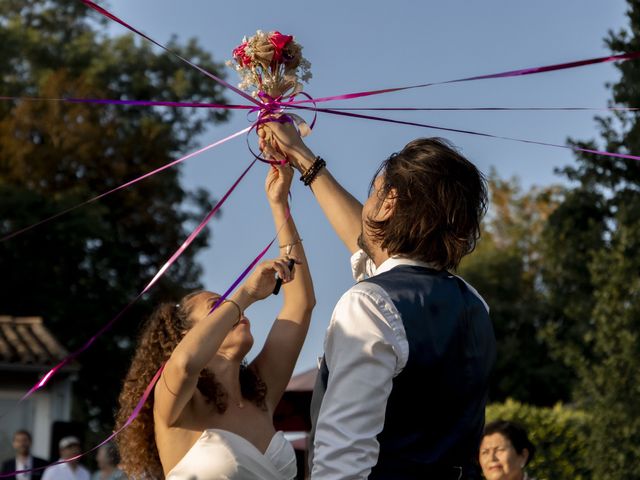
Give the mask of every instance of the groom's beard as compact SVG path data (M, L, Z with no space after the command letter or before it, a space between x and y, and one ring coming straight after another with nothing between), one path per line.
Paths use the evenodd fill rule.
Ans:
M372 258L372 254L371 250L366 241L364 237L364 234L361 232L357 240L357 244L365 253L369 258Z

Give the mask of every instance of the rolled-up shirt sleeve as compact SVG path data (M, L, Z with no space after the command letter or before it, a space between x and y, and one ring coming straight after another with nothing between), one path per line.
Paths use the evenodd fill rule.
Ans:
M378 460L379 444L376 437L383 430L387 400L391 392L393 379L405 366L408 355L408 347L403 325L397 310L380 287L366 283L356 285L341 298L334 311L325 342L325 357L329 372L328 383L319 414L314 442L314 464L312 470L312 479L366 479Z

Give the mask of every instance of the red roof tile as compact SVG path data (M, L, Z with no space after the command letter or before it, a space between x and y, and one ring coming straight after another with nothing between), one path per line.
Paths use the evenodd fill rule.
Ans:
M69 354L43 324L41 317L22 317L0 316L0 363L17 365L42 366L53 365Z

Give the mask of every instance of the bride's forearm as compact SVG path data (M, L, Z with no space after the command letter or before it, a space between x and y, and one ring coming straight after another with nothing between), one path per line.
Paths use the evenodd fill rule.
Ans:
M288 255L302 262L295 265L295 273L293 281L287 283L283 285L284 298L284 304L283 309L290 309L291 308L305 312L311 310L315 304L315 296L311 277L307 260L303 246L302 239L299 234L290 211L288 205L271 205L275 226L278 231L278 239L280 255Z

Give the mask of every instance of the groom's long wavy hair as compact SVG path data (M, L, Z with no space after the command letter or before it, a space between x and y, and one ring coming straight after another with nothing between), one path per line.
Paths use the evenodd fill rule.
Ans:
M125 378L119 398L119 410L116 415L116 429L121 428L126 422L158 369L167 361L178 344L192 325L188 300L200 292L194 292L184 297L179 304L164 303L158 306L142 327L137 346L130 368ZM156 445L153 411L154 397L152 393L134 421L116 437L121 457L121 464L128 477L147 480L165 478ZM224 413L227 407L227 393L223 386L216 381L213 373L205 369L200 374L197 387L218 413ZM264 407L266 387L254 371L243 364L240 371L240 383L243 396L260 407Z
M398 153L392 155L382 163L372 181L371 190L376 177L383 175L384 182L378 193L379 205L388 194L395 190L396 200L394 214L384 221L366 221L375 239L390 255L401 255L430 263L441 269L456 269L462 258L473 250L480 235L480 224L487 207L487 192L486 181L482 173L445 140L440 138L422 138L410 142Z

